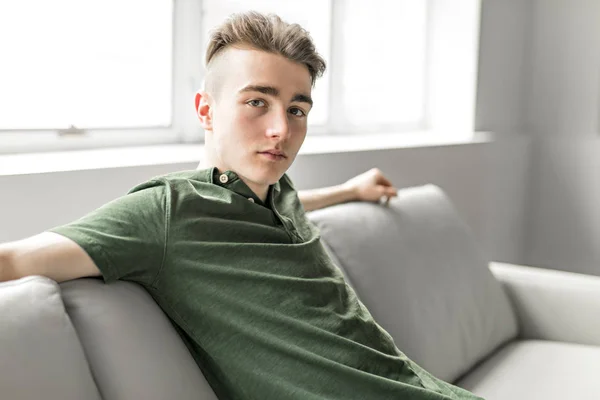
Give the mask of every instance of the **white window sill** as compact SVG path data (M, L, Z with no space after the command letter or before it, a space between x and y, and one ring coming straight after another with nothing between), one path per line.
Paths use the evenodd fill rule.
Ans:
M170 164L199 163L203 153L203 144L164 144L162 145L110 148L83 150L0 155L0 176L35 174L56 172ZM493 141L493 135L487 132L477 132L466 135L435 134L430 132L414 132L416 133L383 134L356 136L310 136L306 140L299 154L319 154L381 150L388 149L434 147L484 143Z

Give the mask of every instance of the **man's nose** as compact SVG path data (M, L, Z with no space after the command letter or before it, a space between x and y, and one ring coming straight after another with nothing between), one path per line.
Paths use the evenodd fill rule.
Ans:
M273 112L267 129L267 137L275 137L286 138L289 134L289 122L287 112L286 110L281 111Z

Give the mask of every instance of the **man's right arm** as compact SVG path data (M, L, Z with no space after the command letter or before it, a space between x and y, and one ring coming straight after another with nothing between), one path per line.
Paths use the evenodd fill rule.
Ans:
M90 256L80 246L70 239L52 232L44 232L37 235L17 241L0 244L0 282L17 279L32 275L42 275L59 282L85 277L100 276L100 271Z

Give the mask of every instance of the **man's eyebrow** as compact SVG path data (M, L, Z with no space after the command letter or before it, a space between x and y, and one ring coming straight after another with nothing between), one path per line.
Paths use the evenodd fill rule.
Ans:
M253 85L247 85L239 91L239 93L250 92L254 91L262 93L273 96L279 96L279 90L276 88L271 86Z
M253 92L253 91L262 93L276 97L280 95L280 91L276 88L271 86L255 85L247 85L238 92L240 93L249 92ZM312 108L313 104L313 99L308 95L299 93L294 95L291 101L294 102L303 102L308 103Z
M312 108L313 104L313 101L311 97L307 95L303 94L295 94L292 99L292 102L303 102L308 103Z

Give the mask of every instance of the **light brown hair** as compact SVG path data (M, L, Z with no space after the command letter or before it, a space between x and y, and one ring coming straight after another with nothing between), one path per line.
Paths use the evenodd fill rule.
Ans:
M313 41L309 33L298 24L291 24L283 21L279 16L272 14L263 14L253 11L233 14L225 22L215 29L211 31L205 60L208 69L210 62L226 47L234 45L247 45L260 50L280 55L292 61L303 64L307 67L311 77L311 81L314 87L316 79L322 76L326 68L326 62L317 52Z

